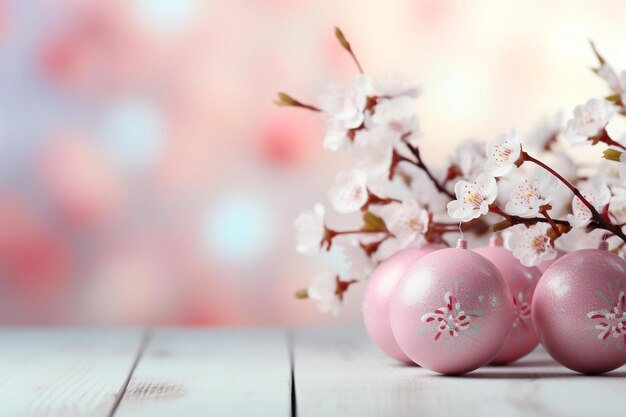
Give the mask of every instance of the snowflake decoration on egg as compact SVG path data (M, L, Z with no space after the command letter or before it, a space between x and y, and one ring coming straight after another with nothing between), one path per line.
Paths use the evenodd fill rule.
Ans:
M515 311L515 318L512 326L514 330L515 329L522 329L527 330L529 329L528 324L531 318L531 304L525 300L524 292L519 292L517 297L513 295L513 300Z
M626 297L624 291L620 291L616 301L610 308L601 310L591 311L586 316L595 322L594 328L601 331L596 337L603 342L611 336L615 339L622 337L626 340Z
M446 333L453 337L458 337L461 333L469 328L472 317L479 317L479 313L469 313L464 311L461 307L460 303L457 298L449 290L444 296L445 306L436 309L432 312L424 314L421 318L422 323L433 323L436 327L435 340L439 340L442 334Z

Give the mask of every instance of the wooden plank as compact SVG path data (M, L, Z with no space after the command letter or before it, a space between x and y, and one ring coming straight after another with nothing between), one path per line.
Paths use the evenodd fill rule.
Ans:
M287 334L282 330L167 330L155 332L146 351L132 376L131 381L116 413L115 417L170 417L179 415L187 417L226 416L286 416L291 414L290 392L291 384L291 370Z
M387 358L371 344L363 330L349 329L312 329L296 331L294 345L294 377L298 417L330 415L353 416L466 416L470 415L491 416L604 416L625 416L623 396L626 391L626 366L604 376L583 376L558 365L540 348L519 362L506 367L486 367L464 376L454 377L441 376L420 368L403 365Z
M126 382L139 350L143 332L134 330L44 330L40 329L24 330L0 330L0 416L7 417L83 417L105 417L109 415Z

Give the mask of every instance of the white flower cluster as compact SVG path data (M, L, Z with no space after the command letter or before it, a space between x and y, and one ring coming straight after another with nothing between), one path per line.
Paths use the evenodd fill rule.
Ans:
M359 230L337 232L326 227L324 206L318 203L313 210L301 213L295 221L297 251L310 255L318 255L327 264L324 272L316 276L307 290L308 298L317 300L320 311L337 313L346 287L369 277L375 264L403 248L425 244L433 208L426 209L425 202L430 202L429 206L436 206L437 192L418 169L411 170L406 162L413 159L405 145L418 138L419 120L414 109L415 100L421 92L419 88L408 84L399 76L389 75L374 79L362 73L352 78L348 85L332 84L325 88L319 98L319 109L326 131L322 146L331 151L344 151L356 161L352 169L338 173L335 182L327 193L330 206L340 214L363 213L376 224L366 224ZM420 191L416 197L416 187Z
M459 180L455 186L456 199L448 203L448 214L453 218L465 222L481 217L491 212L501 215L512 224L507 224L505 235L507 246L524 265L532 266L557 257L556 243L563 242L563 247L571 249L575 234L567 238L568 232L573 229L584 229L594 222L594 228L604 228L597 215L607 222L623 227L626 222L626 154L613 148L613 155L619 154L619 170L611 175L601 169L592 177L586 180L579 177L577 168L564 152L557 153L550 148L561 132L556 123L544 121L540 129L535 130L531 146L552 162L546 164L529 155L523 150L519 135L515 130L498 135L485 146L485 165L474 181ZM563 136L573 145L594 144L596 140L613 145L622 146L609 137L604 129L617 110L605 100L593 99L584 104L576 107L563 132ZM537 164L534 171L518 169L525 161ZM572 188L579 189L580 197L574 194ZM589 206L593 206L596 216Z
M352 169L339 173L327 194L332 210L345 215L361 214L363 225L355 230L335 230L326 224L324 205L317 203L313 210L302 213L296 219L296 249L301 253L317 256L326 263L326 270L315 277L306 291L306 297L317 301L319 310L337 314L347 288L367 278L377 263L405 248L430 243L451 243L448 233L458 233L459 222L469 222L464 228L466 233L484 233L489 224L494 231L503 231L506 246L522 264L530 266L555 258L558 252L594 246L605 237L619 254L626 256L626 144L611 138L606 127L616 115L626 115L626 71L618 75L594 49L601 65L595 72L607 82L612 94L602 99L594 98L574 108L572 117L564 123L561 112L543 120L525 136L524 147L519 133L515 130L499 134L486 143L475 140L464 140L447 159L447 166L430 169L423 162L415 142L419 133L419 120L413 109L420 90L394 75L374 79L364 74L355 75L347 85L331 84L321 94L318 107L304 105L284 95L287 105L297 105L319 112L326 129L323 145L329 151L344 151L355 160ZM597 166L577 166L565 151L563 145L597 145L602 143L605 157Z

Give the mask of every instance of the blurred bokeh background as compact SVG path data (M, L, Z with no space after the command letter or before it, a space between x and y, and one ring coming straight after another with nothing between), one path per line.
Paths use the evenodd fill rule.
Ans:
M146 0L0 0L0 324L109 324L276 325L359 321L360 289L349 294L342 317L320 316L312 302L294 300L293 291L306 286L317 265L294 251L292 223L297 213L326 198L326 191L344 160L321 149L322 127L316 115L271 104L279 89L311 103L328 81L344 81L356 71L351 60L334 40L332 26L342 27L368 73L401 72L425 88L417 107L423 131L422 154L433 164L445 162L447 152L465 138L488 138L513 126L525 133L542 117L606 93L604 84L588 70L595 62L587 41L592 38L617 69L626 68L626 1L480 1Z

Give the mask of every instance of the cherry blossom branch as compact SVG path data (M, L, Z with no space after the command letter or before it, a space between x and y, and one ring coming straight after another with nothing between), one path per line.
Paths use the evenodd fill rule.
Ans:
M613 146L619 148L623 150L626 150L626 146L625 146L611 138L606 130L607 129L602 129L602 131L596 136L589 139L591 140L593 145L595 145L600 142L607 144L609 146Z
M561 232L554 219L552 219L550 215L548 213L549 208L543 208L540 212L544 217L550 225L555 233L557 239L561 234Z
M424 171L424 172L436 188L438 192L442 193L446 195L452 200L456 199L455 194L445 188L434 176L422 160L419 149L405 140L407 138L403 137L403 141L409 150L416 159L416 161L401 157L405 160L413 164Z
M279 92L278 97L275 101L275 104L279 106L287 106L303 108L312 111L318 112L322 111L318 107L300 102L289 95L283 92Z
M549 166L537 159L531 156L526 152L522 151L520 158L522 162L526 161L534 163L547 171L554 176L573 192L574 195L590 210L593 220L599 224L597 228L609 231L610 232L619 237L626 242L626 236L619 226L607 221L587 199L583 196L581 192L561 175Z
M328 251L332 246L332 242L335 237L344 235L363 234L385 234L385 237L389 237L394 236L386 230L362 230L364 229L356 230L337 231L327 228L326 227L324 237L320 243L321 247L326 249Z
M335 286L336 284L335 294L340 301L343 301L344 295L346 293L350 286L360 281L354 279L347 281L341 281L337 275L335 278ZM305 288L298 290L294 293L294 297L298 299L309 299L308 289Z
M561 175L553 169L544 163L537 159L531 156L526 152L522 151L520 158L522 161L526 161L534 163L542 168L547 171L554 176L573 192L574 195L579 198L584 205L590 210L594 219L597 217L601 217L594 206L585 198L579 190Z
M385 236L380 240L366 244L361 242L360 247L364 250L367 255L367 256L371 257L378 249L383 242L388 239L392 237L392 236L393 235L389 234Z
M358 68L360 73L363 74L364 72L362 67L359 61L353 51L350 44L347 40L342 31L337 27L335 27L335 35L337 39L341 45L351 56Z
M398 203L402 202L400 200L393 198L388 197L386 198L380 197L375 194L368 189L368 199L362 208L362 210L366 210L368 209L370 205L386 205L394 202Z
M490 226L490 229L495 232L504 230L515 225L522 224L527 226L531 226L537 223L548 223L555 228L555 232L561 233L559 226L569 229L570 226L568 221L543 217L526 218L514 215L511 215L505 212L496 204L491 204L489 207L489 212L492 213L497 214L505 218L505 220Z

